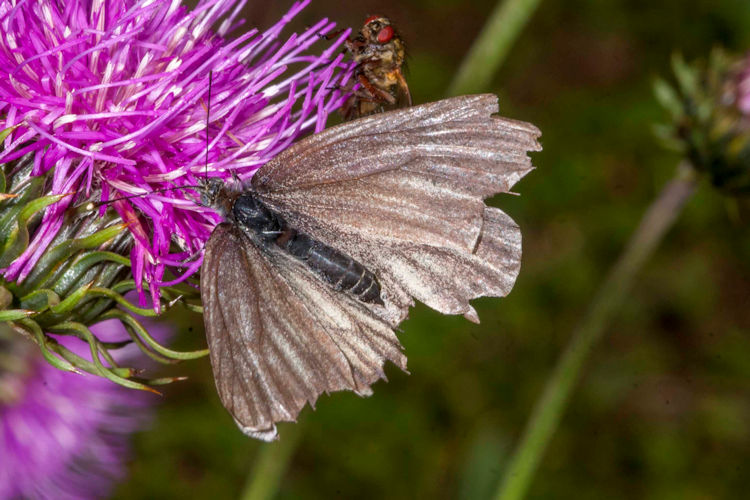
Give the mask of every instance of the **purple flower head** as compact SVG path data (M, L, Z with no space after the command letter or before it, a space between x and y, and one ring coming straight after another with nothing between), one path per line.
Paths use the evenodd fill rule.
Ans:
M33 498L80 499L105 497L113 484L125 474L129 436L147 423L152 405L158 398L152 394L126 389L98 376L61 371L47 364L32 344L6 326L0 325L0 441L0 455L2 462L0 469L0 498ZM107 321L91 328L96 334L112 339L125 337L124 328L116 321ZM63 337L58 340L81 356L87 356L87 346Z
M0 131L15 127L0 149L0 164L31 152L35 153L33 176L53 172L50 194L75 193L48 207L26 250L2 272L8 281L23 281L60 229L66 209L84 201L110 199L136 240L131 252L132 270L142 303L145 299L143 281L147 282L154 304L158 306L159 287L182 281L200 269L202 248L217 221L217 214L197 205L194 187L207 177L249 179L254 171L304 133L323 129L328 115L349 97L338 89L351 78L351 64L343 62L340 45L350 32L342 32L322 53L314 54L309 49L336 25L324 19L302 33L281 38L283 27L310 2L298 1L279 22L263 33L251 28L233 41L225 37L241 23L235 18L245 2L234 0L202 0L192 12L171 0L66 1L32 0L0 3ZM210 72L213 72L209 125L206 129Z

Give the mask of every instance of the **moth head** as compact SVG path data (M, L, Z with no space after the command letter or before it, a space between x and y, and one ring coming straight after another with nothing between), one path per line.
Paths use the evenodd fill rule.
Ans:
M209 207L214 207L217 203L224 184L222 180L215 178L209 179L201 182L201 194L200 201L201 205Z
M202 181L200 185L200 204L210 208L219 213L222 217L227 218L231 213L233 204L239 193L239 191L229 188L222 179L214 178Z

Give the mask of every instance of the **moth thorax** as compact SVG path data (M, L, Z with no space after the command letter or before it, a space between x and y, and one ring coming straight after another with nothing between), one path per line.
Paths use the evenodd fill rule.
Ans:
M200 194L200 205L208 207L219 213L225 220L231 216L232 208L234 201L239 195L239 191L228 188L223 180L214 178L207 181L201 182L201 186L199 190Z
M244 229L260 234L271 234L276 233L282 229L283 222L278 215L273 212L267 207L256 197L250 192L245 192L236 198L232 207L232 216L237 224Z

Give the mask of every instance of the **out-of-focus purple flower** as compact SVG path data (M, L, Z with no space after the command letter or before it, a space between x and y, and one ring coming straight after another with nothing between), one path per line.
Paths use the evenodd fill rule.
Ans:
M158 398L152 394L126 389L97 376L60 371L46 363L32 344L0 324L0 438L0 498L61 499L105 498L115 481L123 477L128 456L129 436L147 423L152 405ZM118 321L106 321L91 328L93 332L104 337L127 337ZM84 357L87 346L60 337L59 341Z
M195 186L207 176L247 180L254 171L304 133L323 129L328 115L348 98L339 89L351 76L351 65L343 62L340 45L350 32L344 31L320 54L308 49L336 26L324 19L303 32L281 39L282 28L310 2L297 2L279 22L263 33L251 29L232 41L225 37L240 24L235 18L245 2L236 0L203 0L190 12L176 1L158 0L64 1L30 0L0 3L0 131L16 126L4 141L0 164L31 152L35 153L33 176L53 172L51 189L46 194L76 193L48 207L26 250L3 271L7 281L23 281L60 229L65 210L79 201L112 200L125 196L153 193L112 202L136 239L131 254L133 276L144 300L142 281L149 283L154 305L158 303L159 287L184 280L200 268L200 251L217 221L215 214L195 204L196 193L180 186ZM206 128L210 71L213 75L210 104L210 125ZM168 267L177 278L164 277ZM176 253L170 246L174 241L181 247Z
M746 115L750 115L750 53L745 58L743 63L740 68L738 74L736 92L736 103L739 110Z

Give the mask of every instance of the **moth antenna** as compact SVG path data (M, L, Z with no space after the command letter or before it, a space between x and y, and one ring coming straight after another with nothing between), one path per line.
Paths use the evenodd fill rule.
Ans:
M206 149L205 164L205 168L204 172L205 182L208 182L208 176L207 171L208 167L209 143L209 133L210 111L211 100L212 82L212 78L213 72L211 69L209 72L209 81L207 102L206 121Z
M97 202L88 202L85 206L87 210L90 210L113 203L117 201L135 198L143 197L152 194L160 193L170 191L184 189L201 189L203 186L197 186L187 185L189 186L170 187L152 191L146 193L142 193L130 195L114 198L110 200L103 201Z

